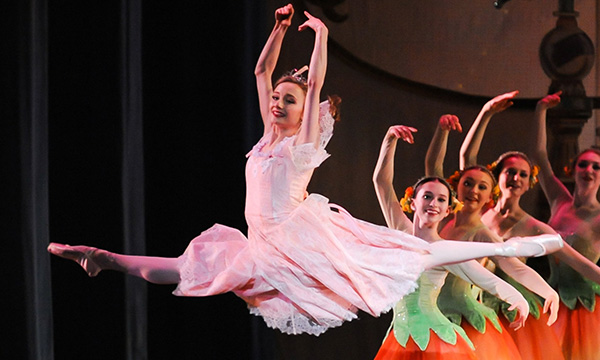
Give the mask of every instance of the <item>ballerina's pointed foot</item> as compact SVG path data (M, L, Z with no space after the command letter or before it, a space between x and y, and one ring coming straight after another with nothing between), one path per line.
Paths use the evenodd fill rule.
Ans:
M534 257L537 257L549 254L559 250L563 247L563 241L560 235L556 234L546 234L537 236L508 239L498 250L497 255L502 256Z
M99 250L95 248L86 246L72 246L64 244L50 243L47 249L50 253L66 259L70 259L78 263L87 273L91 277L96 276L102 269L100 265L94 260Z

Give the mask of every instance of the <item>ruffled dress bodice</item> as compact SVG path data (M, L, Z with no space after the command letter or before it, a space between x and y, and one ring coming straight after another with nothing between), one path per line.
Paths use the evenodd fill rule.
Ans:
M246 205L245 214L249 227L266 227L278 224L289 216L304 200L307 194L306 190L315 168L329 156L323 148L315 149L314 144L302 144L294 147L295 136L285 138L270 151L262 151L270 135L268 133L253 149L248 155L249 159L246 166Z

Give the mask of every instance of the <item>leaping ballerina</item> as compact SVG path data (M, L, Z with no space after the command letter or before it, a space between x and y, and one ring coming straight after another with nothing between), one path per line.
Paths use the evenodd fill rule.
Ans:
M249 153L246 168L247 189L245 214L248 225L248 238L236 229L217 224L194 239L180 257L174 258L122 255L86 246L73 246L51 243L47 250L53 254L76 261L93 277L103 270L114 270L140 277L157 284L178 284L173 294L181 296L208 296L232 291L246 302L251 313L262 316L269 326L290 334L308 333L316 335L355 318L358 308L376 317L387 310L398 300L415 289L417 279L423 270L442 264L458 262L489 255L512 256L528 256L541 255L560 247L562 240L555 236L528 242L497 244L466 244L440 241L432 244L412 235L355 219L343 209L317 194L307 195L306 190L314 170L328 157L325 147L332 135L336 101L318 104L326 73L328 28L319 19L306 12L307 20L298 27L300 31L313 29L315 38L307 79L296 73L281 78L272 86L272 76L285 34L291 24L295 9L289 4L275 11L275 25L259 58L255 71L264 132L262 137Z

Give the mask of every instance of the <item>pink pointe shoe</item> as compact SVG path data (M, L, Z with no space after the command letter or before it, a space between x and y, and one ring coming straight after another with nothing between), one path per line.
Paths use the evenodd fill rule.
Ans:
M93 259L94 256L98 249L86 246L72 246L64 244L50 243L47 249L50 253L66 259L70 259L78 263L87 273L91 277L96 276L102 269Z
M563 247L563 241L560 235L556 234L546 234L542 235L525 237L517 237L507 240L500 248L496 249L496 253L498 256L511 257L537 257L549 254L559 250Z

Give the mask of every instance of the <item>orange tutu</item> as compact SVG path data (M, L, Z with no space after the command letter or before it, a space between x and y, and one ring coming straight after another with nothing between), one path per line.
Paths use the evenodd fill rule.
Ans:
M509 334L512 330L506 328L500 323L502 331L501 333L496 329L490 321L486 317L486 329L485 333L481 333L466 321L462 321L461 326L465 331L467 335L473 343L475 347L475 353L478 360L522 360L521 356L512 338Z
M558 337L562 347L564 359L569 360L600 360L600 307L598 304L600 297L596 294L596 304L595 309L592 313L578 303L574 310L570 310L561 302L557 321L552 327Z
M425 351L421 350L411 337L409 338L405 348L399 344L392 332L388 333L384 342L376 355L375 360L445 360L449 359L458 360L474 360L478 359L474 352L466 341L460 336L457 337L457 342L454 346L442 340L430 329L430 340Z
M564 360L559 340L552 328L547 325L548 318L548 314L544 314L541 310L539 320L532 316L529 316L524 327L516 331L508 330L508 334L512 337L522 358L526 360ZM504 327L508 328L509 322L503 315L500 319Z

